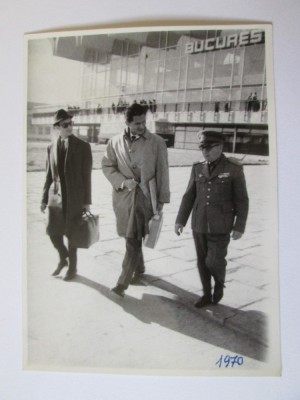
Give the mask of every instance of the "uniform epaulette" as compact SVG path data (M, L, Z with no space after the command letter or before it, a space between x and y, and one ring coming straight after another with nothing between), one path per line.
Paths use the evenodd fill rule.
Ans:
M227 160L232 163L236 165L242 166L242 162L236 158L232 157L227 157Z
M205 163L205 161L196 161L198 162L194 162L193 165L196 165Z

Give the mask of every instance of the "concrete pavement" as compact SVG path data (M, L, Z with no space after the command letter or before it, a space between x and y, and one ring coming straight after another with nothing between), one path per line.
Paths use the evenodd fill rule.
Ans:
M249 341L248 368L261 369L268 358L270 317L276 296L276 269L272 271L274 256L270 243L273 213L270 207L270 170L267 165L245 166L245 172L250 198L250 210L246 233L239 241L232 241L229 247L226 286L224 297L219 305L198 310L193 307L193 303L202 293L196 263L196 256L189 223L181 236L177 237L174 232L174 223L180 202L189 178L191 167L170 168L172 198L170 203L164 207L164 224L158 244L154 250L144 248L146 271L138 285L130 285L124 299L112 299L109 289L116 284L124 252L124 240L117 236L111 202L111 188L100 170L93 170L93 212L100 214L100 241L87 250L79 250L79 275L74 281L66 283L60 278L50 277L57 261L57 256L44 232L46 216L39 212L39 204L44 175L41 171L28 173L27 191L28 217L27 291L28 357L29 364L42 366L55 364L53 349L59 346L61 334L70 338L64 345L65 356L59 363L70 369L75 365L90 367L89 357L93 357L93 350L75 359L72 358L72 333L60 332L56 325L49 328L49 320L55 321L57 312L68 309L68 329L80 332L90 329L103 330L103 325L95 326L95 302L99 302L98 297L86 298L82 291L88 289L101 294L104 303L98 311L105 320L105 332L101 332L101 340L107 340L107 347L111 341L111 332L115 331L113 319L116 304L123 309L123 314L118 310L118 328L128 325L128 314L143 325L154 323L181 334L175 338L181 342L181 335L204 341L232 351L245 355L245 341ZM136 333L130 339L131 359L130 366L139 366L139 361L133 355L141 345L139 337ZM185 361L179 353L179 369L199 369L199 364L191 362L190 354ZM115 358L110 350L107 360L113 358L115 362L106 361L107 368L123 367L116 349ZM210 348L200 353L204 363L200 368L209 369L204 361L212 352ZM167 332L159 332L166 348L170 345ZM79 310L85 321L90 326L82 326L74 310ZM199 327L187 328L190 320L193 324L207 321L200 326L202 332L199 338ZM229 338L226 345L220 337L225 331ZM170 368L169 364L163 359L159 368ZM119 337L120 352L123 345L129 346ZM191 355L195 350L195 344L191 345ZM151 360L145 367L152 369ZM162 350L157 342L157 354ZM128 367L128 359L122 363ZM69 297L65 303L66 290ZM90 340L95 340L95 336L91 334ZM105 350L102 342L102 355ZM157 355L152 362L157 362Z

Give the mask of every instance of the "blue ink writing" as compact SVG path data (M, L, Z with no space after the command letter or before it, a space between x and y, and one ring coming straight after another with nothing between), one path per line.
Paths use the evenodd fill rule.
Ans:
M241 356L236 355L234 356L227 355L225 356L221 355L219 359L215 364L219 366L219 368L224 367L226 368L231 367L231 368L235 366L236 365L240 366L243 365L243 357Z

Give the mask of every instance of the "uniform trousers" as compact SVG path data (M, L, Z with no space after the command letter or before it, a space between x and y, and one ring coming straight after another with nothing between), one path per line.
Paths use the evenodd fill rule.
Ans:
M130 283L135 272L139 273L143 273L145 270L143 255L142 250L142 239L130 238L125 238L126 242L126 250L122 265L122 271L117 283L126 289L127 289Z
M213 277L216 284L224 286L227 262L225 258L227 254L227 250L230 240L230 234L204 234L193 231L193 235L197 256L197 264L202 285L204 295L210 296L212 287L211 284L211 278Z
M57 250L59 254L60 260L60 261L64 261L68 256L69 258L69 271L76 272L77 268L77 248L72 246L69 239L68 240L68 250L64 243L63 236L61 235L50 235L50 239L53 245Z

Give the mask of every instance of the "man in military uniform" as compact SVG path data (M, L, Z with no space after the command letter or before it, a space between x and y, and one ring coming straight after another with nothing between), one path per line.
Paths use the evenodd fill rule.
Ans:
M217 304L222 298L225 279L227 250L230 240L230 233L233 240L241 238L244 232L248 213L249 202L243 168L238 161L232 158L227 158L223 153L224 136L219 132L207 130L199 133L200 147L205 161L193 164L190 180L180 206L175 225L175 231L177 235L181 234L192 210L192 227L197 256L197 264L203 288L203 297L195 303L195 307L200 308L210 304ZM212 296L212 276L214 280L214 290Z

